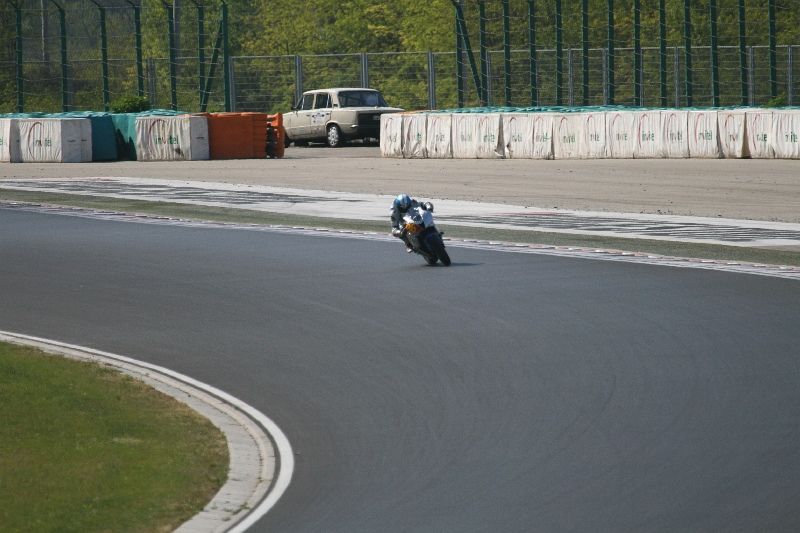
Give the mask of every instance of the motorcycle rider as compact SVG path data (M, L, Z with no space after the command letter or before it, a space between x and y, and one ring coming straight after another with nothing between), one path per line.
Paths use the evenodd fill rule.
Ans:
M407 233L404 227L403 220L404 215L412 208L421 208L427 211L433 212L433 204L429 202L422 203L406 194L401 192L393 201L391 209L392 235L403 240L406 246L406 252L410 253L413 251L411 244L408 239Z

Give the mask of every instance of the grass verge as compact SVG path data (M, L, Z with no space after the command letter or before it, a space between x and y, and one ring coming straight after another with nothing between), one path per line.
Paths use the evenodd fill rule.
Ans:
M139 532L170 531L201 510L225 482L228 468L228 452L223 434L207 420L186 406L134 379L109 368L50 355L29 347L0 343L0 515L3 531L122 531Z
M800 266L800 252L793 251L670 241L555 233L526 230L513 230L457 226L437 224L450 238L489 240L519 243L596 248L648 253L668 256L785 265ZM388 216L386 223L322 217L314 217L240 209L137 200L127 200L96 196L88 196L0 189L0 201L9 201L56 205L148 215L166 216L190 220L271 225L287 225L314 228L321 227L346 230L388 232Z

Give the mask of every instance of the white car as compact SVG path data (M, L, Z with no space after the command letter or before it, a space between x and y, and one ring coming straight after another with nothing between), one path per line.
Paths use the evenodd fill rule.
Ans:
M329 147L339 147L347 140L358 139L379 139L380 129L380 115L384 113L402 112L402 109L388 106L380 92L374 89L358 88L333 88L308 91L303 94L301 100L292 111L283 115L286 147L293 142L297 145L313 141L325 141Z

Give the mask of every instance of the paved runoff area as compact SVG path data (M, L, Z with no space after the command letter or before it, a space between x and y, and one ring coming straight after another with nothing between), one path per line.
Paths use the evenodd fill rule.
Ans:
M571 210L473 201L432 198L438 220L441 224L516 230L531 230L561 233L677 241L738 246L800 249L800 223L733 219L718 217ZM83 177L73 178L5 179L0 182L0 188L8 189L155 201L255 210L296 215L375 221L387 220L389 209L393 196L254 185L129 177Z

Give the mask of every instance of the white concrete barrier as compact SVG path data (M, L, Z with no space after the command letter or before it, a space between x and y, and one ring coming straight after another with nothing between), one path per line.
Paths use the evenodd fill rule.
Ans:
M554 119L554 132L553 137L554 155L555 159L579 159L584 158L582 148L583 128L580 114L576 113L566 113L556 115Z
M25 162L45 162L68 163L91 162L92 156L91 123L89 119L79 118L24 118L18 120L20 149L20 161Z
M502 133L504 149L504 157L512 159L530 159L534 157L534 117L532 114L520 113L502 114Z
M661 158L665 157L665 149L663 140L662 116L660 111L643 111L638 114L636 144L634 152L634 158L640 159L649 158Z
M775 110L772 116L772 141L774 157L784 159L800 159L800 110Z
M386 115L381 116L381 154L385 157L428 158L503 158L524 159L671 158L769 158L800 159L800 110L786 109L677 110L633 110L567 113L445 113ZM10 159L9 150L0 143L0 158ZM10 131L8 121L0 123L0 134Z
M452 145L452 115L441 113L430 113L427 118L426 141L426 153L428 158L453 158Z
M423 113L402 114L402 149L404 158L423 158L427 157L426 139L427 135L427 115Z
M690 154L688 140L688 112L676 110L661 111L662 135L662 144L664 157L671 158L688 158Z
M544 113L535 115L533 120L534 134L532 158L537 159L554 159L554 145L553 138L555 115Z
M635 153L638 127L638 113L630 111L614 111L606 113L607 134L608 156L612 158L633 158Z
M183 115L175 116L145 116L136 118L136 144L137 160L142 161L208 160L210 155L209 148L207 118L203 116Z
M402 123L403 125L402 115L395 113L381 114L380 121L380 150L383 157L403 158L402 141Z
M580 113L582 127L581 152L585 158L604 158L608 157L607 127L606 112Z
M754 109L745 111L747 150L747 154L753 158L774 158L774 152L772 139L773 133L772 129L773 113L762 109Z
M720 144L723 158L741 158L746 157L745 127L746 123L745 118L745 112L738 110L720 110L718 113L718 123Z
M16 163L21 161L19 129L18 119L10 118L0 118L0 162L5 162Z
M719 135L717 111L699 111L691 110L688 113L689 131L689 153L691 158L720 158L722 154L719 141Z
M465 114L455 113L452 120L453 142L453 158L503 158L503 153L501 114L497 113L475 114Z

